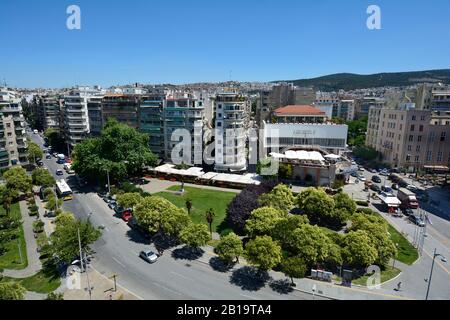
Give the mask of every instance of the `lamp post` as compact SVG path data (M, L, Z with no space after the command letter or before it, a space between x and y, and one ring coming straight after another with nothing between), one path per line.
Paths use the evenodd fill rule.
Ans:
M435 248L433 256L432 267L431 265L430 275L428 281L428 285L427 289L426 296L425 300L428 300L429 292L431 284L432 279L432 275L434 266L435 258L439 256L443 259L445 259L446 258L442 255L438 253L437 254L437 249Z
M395 268L396 256L395 254L393 257L393 264L392 268L394 269ZM395 243L397 249L398 251L399 244L397 243Z

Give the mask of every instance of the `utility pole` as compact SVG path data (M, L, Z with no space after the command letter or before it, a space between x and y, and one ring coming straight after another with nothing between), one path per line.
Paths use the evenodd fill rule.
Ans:
M108 193L111 194L110 182L109 171L110 170L106 170L107 174L108 189Z
M79 250L80 256L80 260L81 272L83 272L83 263L81 243L80 236L80 231L78 227L77 235L78 234Z
M112 277L114 281L114 292L117 292L117 281L116 280L117 276L115 273Z
M437 254L437 249L435 248L433 256L432 264L430 272L430 276L429 276L427 289L426 296L425 300L428 300L429 292L431 284L433 271L435 259L436 257L441 256L443 258L445 257L438 253Z
M86 263L86 275L87 279L88 289L90 300L92 300L92 289L90 283L89 274L88 276L89 271L88 273L89 269L88 271L88 266Z

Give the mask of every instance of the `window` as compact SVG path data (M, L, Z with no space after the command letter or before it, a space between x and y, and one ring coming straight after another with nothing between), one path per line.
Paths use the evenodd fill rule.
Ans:
M222 123L221 122L217 122L217 126L220 127L222 126Z
M414 136L412 135L409 136L409 141L412 142L414 138Z
M6 128L11 128L11 123L6 123Z
M427 161L431 161L432 159L432 152L433 151L429 150L427 152Z
M441 151L439 151L437 157L437 161L440 162L442 161L443 156L443 152Z
M441 134L440 141L442 141L440 142L445 141L446 136L446 132L444 130Z
M422 137L420 134L418 137L418 142L421 142L422 141Z
M421 121L425 121L425 116L421 116Z
M411 125L410 131L413 132L415 128L415 125Z
M416 163L419 162L419 156L415 156L415 161Z
M12 135L11 131L10 133L9 131L7 134L8 137L11 137Z
M449 152L448 158L448 162L450 165L450 154Z
M420 152L420 145L417 145L416 148L416 152Z
M419 127L419 131L422 132L423 132L423 125L420 125Z
M409 155L406 156L406 161L409 162L411 158L411 156Z
M416 116L414 114L412 117L412 121L416 121Z
M410 144L409 146L408 144L407 151L411 151L412 150L412 146Z

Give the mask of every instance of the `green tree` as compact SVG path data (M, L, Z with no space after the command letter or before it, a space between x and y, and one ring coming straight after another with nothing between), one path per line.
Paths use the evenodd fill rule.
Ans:
M24 300L25 296L26 290L23 286L18 283L14 282L3 282L1 283L0 284L0 300Z
M212 240L212 224L214 220L215 214L213 209L211 208L209 209L208 209L205 215L205 219L207 222L209 226L211 238Z
M292 209L294 205L295 199L290 188L284 184L280 184L273 188L271 192L261 195L259 199L259 204L262 206L272 207L284 211L288 212Z
M291 285L294 286L295 284L293 278L304 278L306 274L307 270L307 266L301 257L289 257L282 260L282 269L283 273L291 279Z
M253 265L257 266L261 270L267 270L271 269L276 266L281 262L282 256L281 247L269 236L259 236L249 241L245 249L245 254L247 261Z
M317 224L321 226L326 226L334 223L334 212L335 204L333 198L327 194L323 189L309 188L300 193L297 198L298 206L303 213L307 215L309 219L312 224Z
M378 256L377 251L374 247L373 243L370 237L366 231L362 230L352 231L347 234L343 240L342 256L345 263L349 265L354 267L363 268L371 265L377 260Z
M284 249L288 243L289 237L295 229L299 228L301 225L310 223L306 215L292 215L285 218L277 221L272 231L271 235L273 239L279 241Z
M155 165L157 158L148 148L149 140L149 135L138 132L136 129L124 124L120 123L113 119L109 119L102 131L99 137L84 140L84 141L76 146L72 155L73 159L73 169L79 174L85 177L98 177L99 172L104 172L105 178L107 169L112 180L120 180L129 175L139 174L145 165Z
M58 198L53 194L52 194L47 198L47 202L45 205L45 209L46 209L50 211L54 211L62 207L63 203L63 200Z
M33 184L37 186L50 187L54 186L56 182L55 180L48 170L44 168L36 168L32 173L32 178Z
M56 225L59 226L69 225L75 222L75 217L72 213L68 212L63 212L56 217L55 222Z
M71 263L76 257L79 257L80 247L79 249L78 233L79 231L81 246L81 250L89 254L93 253L90 245L100 238L101 234L100 230L96 228L88 221L75 220L65 219L64 222L60 221L56 225L55 231L51 234L50 239L51 244L48 248L49 252L57 262Z
M303 224L298 228L293 231L289 238L288 244L289 250L292 255L299 256L308 266L326 261L330 253L330 249L332 242L322 230L318 227L307 224Z
M142 201L143 197L138 193L125 193L117 196L117 201L118 205L124 208L129 208L133 209Z
M162 215L161 220L161 229L165 234L176 237L179 237L181 231L185 229L192 222L190 216L183 210L179 208L173 208L170 213L166 213Z
M0 185L0 202L5 210L6 214L9 216L12 203L18 199L19 195L18 191L14 189L8 187L4 185Z
M161 197L155 196L145 198L138 204L137 204L133 212L133 214L137 221L140 226L152 233L155 233L162 230L163 217L177 211L179 207L177 207L167 200Z
M26 170L21 167L14 167L6 171L3 176L6 181L6 186L9 188L26 193L30 191L32 187L32 178L27 174Z
M187 198L185 202L186 207L189 215L191 214L191 210L193 205L192 199L188 198Z
M36 159L41 158L41 160L43 156L43 152L39 146L35 143L29 140L28 141L28 159L29 161L34 163L36 160Z
M347 211L349 216L355 213L357 208L357 206L354 200L350 198L350 196L344 192L340 192L333 196L333 199L335 204L335 208L338 209L343 209Z
M228 263L232 263L235 258L237 263L239 261L239 256L243 254L243 247L241 239L235 233L231 233L221 238L215 250L219 257L219 258Z
M293 174L293 167L291 164L281 163L279 165L279 177L283 179L291 179Z
M180 236L180 240L189 247L194 248L198 248L207 244L210 239L210 235L208 231L208 227L203 224L195 224L191 223L185 228L181 231Z
M58 293L52 292L48 294L45 300L64 300L64 294L62 293Z
M270 235L272 232L278 221L287 217L287 213L277 209L270 207L262 207L252 211L249 218L246 223L245 228L248 235L252 238L259 235Z

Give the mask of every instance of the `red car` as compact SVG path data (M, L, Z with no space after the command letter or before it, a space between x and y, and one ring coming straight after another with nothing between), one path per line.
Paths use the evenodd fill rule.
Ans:
M66 158L65 161L66 163L71 164L72 162L73 161L69 158Z
M122 215L122 219L126 222L130 221L131 220L133 216L132 217L132 212L128 210L124 210L126 211L123 211Z

